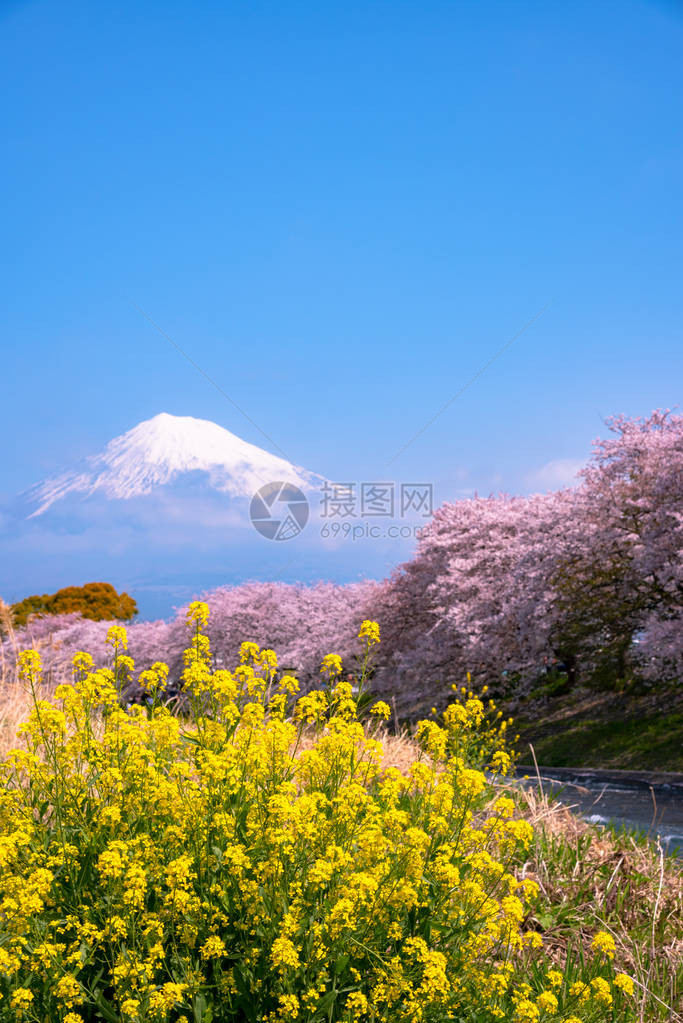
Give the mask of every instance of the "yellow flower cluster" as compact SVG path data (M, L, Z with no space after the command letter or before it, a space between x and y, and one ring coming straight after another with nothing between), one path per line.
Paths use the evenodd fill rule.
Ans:
M526 925L539 889L515 876L533 832L517 815L514 800L495 789L485 772L505 774L511 766L501 723L479 697L466 690L438 722L420 722L417 735L423 751L406 773L382 766L383 746L357 719L355 698L336 654L322 661L329 688L300 696L293 675L278 676L275 653L244 642L234 670L211 669L207 605L196 601L187 612L192 634L181 679L187 710L178 715L159 701L168 684L168 668L159 662L139 676L147 706L124 709L120 691L134 669L120 625L109 630L113 668L97 670L86 653L75 656L73 684L58 688L58 705L35 698L41 663L34 651L23 655L22 671L34 694L34 708L22 732L23 743L0 767L0 1023L79 1023L91 1019L158 1022L263 1020L267 1023L422 1023L452 1020L509 1021L581 1020L627 1020L626 1000L633 986L625 974L612 978L609 935L596 935L594 960L577 981L545 963L541 937ZM359 631L367 655L380 638L377 624L366 620ZM370 713L386 719L390 706L380 700Z
M591 944L592 948L595 952L600 953L611 959L614 958L616 949L613 937L607 932L603 931L599 931L594 937Z
M371 646L380 642L380 630L379 626L376 622L368 620L363 620L359 633L359 638L365 639Z
M342 670L342 660L340 656L335 654L327 654L323 659L321 666L321 673L330 676L336 676L341 674Z

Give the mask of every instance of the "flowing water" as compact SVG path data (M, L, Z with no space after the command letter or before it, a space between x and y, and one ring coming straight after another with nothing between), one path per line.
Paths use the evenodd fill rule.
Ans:
M606 772L595 772L596 777L588 777L578 771L574 774L566 769L559 771L541 767L539 771L544 792L553 794L564 804L571 807L589 822L644 833L660 841L664 852L683 857L683 781L670 784L659 782L652 784L641 778L635 783ZM523 784L537 787L539 783L533 768L520 768L520 772L530 776Z

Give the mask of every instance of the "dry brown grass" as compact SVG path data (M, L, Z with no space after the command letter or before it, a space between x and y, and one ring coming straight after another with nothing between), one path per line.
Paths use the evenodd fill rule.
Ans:
M7 752L16 745L16 732L20 723L25 720L29 709L28 695L12 670L6 661L4 644L0 642L0 757L4 758ZM12 646L15 641L15 635L10 607L0 597L0 638L7 637Z
M4 645L0 642L0 759L4 758L9 750L17 746L17 730L20 724L27 719L30 712L30 695L22 682L18 679L13 665L7 663L4 650ZM15 635L9 606L0 597L0 637L5 636L14 647L15 659L17 654L15 643ZM55 686L42 686L40 695L43 699L52 696Z
M16 732L19 726L27 717L29 712L28 699L23 687L15 680L10 680L3 681L0 699L0 758L4 758L8 751L17 746Z
M10 643L14 648L16 654L15 633L10 605L7 605L0 597L0 641L8 637ZM5 654L4 643L0 642L0 684L4 684L10 674L10 669L6 662Z

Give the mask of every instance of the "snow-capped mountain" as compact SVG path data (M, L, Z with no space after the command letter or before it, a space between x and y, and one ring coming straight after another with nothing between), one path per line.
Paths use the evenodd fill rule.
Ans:
M40 516L55 503L71 495L86 497L98 494L106 498L127 499L146 495L190 472L205 472L209 488L233 497L251 497L264 484L281 480L304 488L318 485L321 477L247 442L213 422L196 418L160 413L109 442L101 453L90 457L79 467L38 484L25 494L33 509L29 517Z
M106 580L135 596L143 617L166 616L174 608L214 587L254 580L301 583L324 579L345 582L370 576L383 577L408 554L410 541L377 537L356 543L324 527L325 478L245 441L211 421L162 413L110 441L101 452L0 505L0 594L11 603L31 593L43 593L92 580ZM305 501L283 488L269 487L262 499L256 496L263 486L280 482L292 484L304 491Z

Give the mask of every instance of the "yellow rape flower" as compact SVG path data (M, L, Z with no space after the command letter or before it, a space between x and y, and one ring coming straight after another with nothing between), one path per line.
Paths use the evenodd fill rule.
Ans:
M145 692L152 694L159 694L164 692L166 688L169 671L168 666L160 662L155 662L150 668L140 673L138 681Z
M139 999L133 998L126 998L121 1004L121 1009L123 1016L132 1019L136 1018L137 1016L140 1005Z
M622 990L626 994L630 996L634 994L634 982L631 977L623 973L618 973L614 979L614 986Z
M528 998L523 998L516 1002L514 1017L515 1023L536 1023L540 1016L540 1011L538 1006Z
M188 606L186 616L188 624L196 623L198 627L203 628L207 624L209 616L209 609L208 604L202 601L193 601Z
M216 935L212 935L206 940L201 949L202 958L207 959L218 958L226 954L225 946L222 940Z
M290 674L284 674L279 681L278 688L290 695L295 695L299 690L300 686L298 680Z
M348 995L346 1001L346 1010L350 1013L354 1023L359 1020L368 1013L368 1000L362 992L356 991Z
M591 947L596 953L605 955L608 958L613 959L615 954L616 946L613 938L608 932L602 931L598 931L591 942Z
M296 1020L299 1012L299 999L294 995L289 994L279 996L279 1011L281 1020Z
M18 987L14 991L10 1000L10 1004L12 1008L22 1011L29 1008L34 999L34 995L28 988Z
M558 1000L555 994L550 991L544 991L536 997L536 1005L542 1010L551 1013L556 1013L558 1009Z
M336 654L328 654L323 657L320 669L321 673L331 676L336 676L342 673L342 660L340 656Z
M256 658L256 662L259 667L264 668L271 673L275 671L277 667L277 655L272 649L262 649Z
M30 649L20 652L18 662L19 672L22 677L28 680L35 680L39 677L42 670L42 665L39 653L36 650Z
M89 671L94 668L94 660L89 652L79 651L74 654L72 661L72 666L75 671Z
M609 984L603 977L596 977L591 980L591 986L593 989L592 998L600 1004L608 1007L612 1005L613 1000Z
M241 664L247 664L251 661L255 661L258 657L260 650L259 646L252 642L244 642L240 645L239 652L240 660Z
M65 975L59 979L54 990L55 996L59 1002L67 1008L71 1008L83 1001L81 993L81 987L76 978L70 975Z
M127 632L125 628L119 625L113 625L109 627L106 636L106 643L116 651L120 649L127 650Z
M386 765L381 741L356 718L354 694L338 653L321 660L329 689L304 693L285 717L300 687L291 674L276 678L276 654L253 643L242 644L239 665L212 670L207 605L195 601L187 611L193 634L181 665L189 697L180 715L170 705L149 711L124 706L116 691L132 668L121 633L109 637L116 670L95 667L85 654L74 660L74 684L59 690L65 713L46 700L28 723L27 744L0 765L0 868L3 935L0 962L12 1018L36 1020L47 1005L60 1006L62 1023L83 1023L77 1012L65 1013L98 984L109 989L122 1021L160 1023L189 1013L200 990L216 1021L229 1012L248 977L256 1015L266 1023L290 1023L328 1012L331 983L336 987L345 1023L424 1023L433 1019L470 1018L537 1023L555 1015L565 976L539 953L540 936L524 927L538 886L512 876L519 843L532 837L528 822L516 819L517 804L492 783L488 771L506 773L510 762L499 718L467 688L439 719L420 724L419 739L426 751L401 770ZM630 990L626 975L612 986L586 982L596 970L578 970L577 998L597 1020L611 992ZM170 675L159 661L139 676L148 693L162 692ZM368 658L380 632L376 622L364 621L360 633ZM49 812L36 814L27 797L52 800ZM372 705L371 718L389 718L389 701ZM39 734L49 725L61 739L45 744ZM410 934L413 920L425 921L424 937ZM167 965L184 983L162 983ZM27 658L26 671L38 677L40 660ZM80 902L73 898L75 876L83 892Z
M362 624L358 635L360 639L365 639L369 646L380 642L380 628L377 622L369 620L364 620Z
M291 940L285 937L279 937L274 940L271 950L270 961L282 974L289 968L296 968L300 963L299 956L295 947Z

